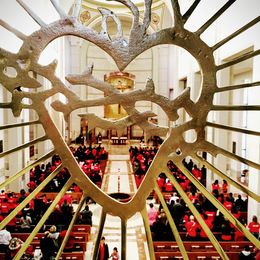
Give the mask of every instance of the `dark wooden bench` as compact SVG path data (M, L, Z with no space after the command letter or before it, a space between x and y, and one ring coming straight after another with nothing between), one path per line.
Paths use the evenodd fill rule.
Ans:
M85 242L89 241L89 233L81 232L74 232L75 238L77 242ZM22 241L26 241L26 240L30 234L31 233L12 233L12 237L17 237L21 239ZM44 235L44 233L39 233L34 237L33 241L36 241L41 239Z
M84 242L75 242L75 245L73 250L71 251L81 252L85 252L87 248L87 243L83 241ZM34 241L29 245L32 245L35 250L37 247L37 249L40 248L40 241Z
M221 258L217 252L215 251L208 251L206 252L188 252L187 251L189 260L200 260L198 259L205 260L221 260ZM179 252L155 252L155 254L156 260L168 260L179 259L183 259L181 253ZM239 253L237 252L227 252L227 254L230 260L239 260Z
M83 252L70 252L72 253L65 252L67 253L62 253L62 256L58 259L67 260L84 260L84 257L85 253Z
M81 198L83 193L81 192L67 192L66 195L70 195L72 197L72 201L78 203L79 203L79 202ZM39 192L38 197L43 196L41 195L46 195L46 199L48 200L49 198L52 202L55 199L58 193L56 192Z
M77 224L73 226L72 231L75 232L84 232L90 234L91 230L91 226L89 225L79 224Z
M215 250L215 249L213 245L212 245L210 241L188 241L190 242L185 241L184 244L186 251L193 252L216 251ZM230 242L220 242L220 244L224 250L224 251L228 252L230 251L235 252L239 252L243 250L246 245L250 245L249 246L252 250L253 248L254 247L252 243L247 241L234 241ZM176 242L164 241L160 241L162 242L154 242L154 248L155 252L163 252L180 251Z

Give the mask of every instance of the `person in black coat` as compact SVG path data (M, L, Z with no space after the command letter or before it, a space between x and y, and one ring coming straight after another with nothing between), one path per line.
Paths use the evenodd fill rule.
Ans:
M50 233L51 232L47 231L40 241L40 247L42 254L42 260L54 260L58 249L57 245L52 237L50 237Z
M102 237L100 243L98 255L98 260L108 260L109 258L109 251L108 246L105 241L105 237Z

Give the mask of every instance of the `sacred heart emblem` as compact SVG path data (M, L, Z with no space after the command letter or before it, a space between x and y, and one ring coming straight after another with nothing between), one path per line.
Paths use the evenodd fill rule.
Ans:
M178 1L172 0L174 15L174 26L149 34L146 32L151 23L151 1L145 1L145 8L144 17L141 22L138 9L131 1L119 1L128 7L133 15L133 21L129 39L124 38L120 21L116 14L109 10L104 8L99 9L102 16L102 28L99 33L78 21L79 11L76 4L72 17L64 14L55 1L51 1L62 18L50 24L46 24L27 6L20 0L18 1L42 28L27 37L2 21L1 25L7 28L24 42L18 53L14 54L2 49L0 51L0 83L13 95L10 103L2 104L2 108L12 109L13 114L18 117L23 109L33 109L38 114L38 121L44 128L45 134L41 140L49 139L62 160L62 166L67 168L71 174L70 183L77 183L84 192L102 206L105 212L118 216L123 220L127 220L137 212L143 211L146 204L146 199L152 190L156 188L156 180L159 173L168 171L167 163L170 159L176 164L198 189L232 221L234 221L234 217L222 207L211 195L184 167L182 162L185 157L191 156L202 162L202 158L197 153L203 151L215 156L220 153L232 158L241 159L207 141L205 137L205 128L208 124L207 117L210 110L226 109L222 107L213 105L213 95L223 89L218 88L216 80L216 72L226 65L216 65L213 53L221 44L210 47L199 37L217 17L205 24L196 32L187 31L184 27L185 23L199 2L197 0L183 16L180 12ZM56 126L45 104L46 100L57 94L63 94L67 102L56 101L51 104L52 108L63 114L66 121L73 110L84 108L115 104L120 104L128 114L125 118L113 121L98 117L92 114L86 114L90 125L99 127L105 129L113 128L121 131L128 126L136 124L146 132L147 136L158 135L166 135L166 138L149 168L143 181L136 193L128 203L119 202L103 192L84 174ZM85 85L98 89L104 93L104 97L96 100L83 100L64 84L54 73L58 62L54 61L50 65L43 66L38 63L39 57L49 43L58 38L67 35L72 35L91 42L102 49L111 56L121 71L139 55L145 51L155 46L165 44L172 44L183 48L191 54L197 61L200 67L202 77L201 90L198 100L194 101L190 100L190 89L188 88L176 98L172 100L155 92L155 87L152 79L148 79L143 89L124 93L119 92L111 85L96 78L92 74L93 67L89 66L82 75L67 75L66 79L73 85ZM139 101L149 101L158 105L167 115L170 122L178 120L178 109L184 109L191 119L177 126L171 127L161 127L149 122L148 118L155 115L150 110L142 113L135 108L135 103ZM45 90L40 89L41 85L37 80L30 76L28 72L33 72L49 80L52 88ZM106 21L108 17L113 19L117 27L117 35L112 40L108 33ZM184 137L185 132L193 130L195 134L195 141L187 142ZM16 77L10 78L3 72L6 67L12 67L16 72ZM236 221L238 228L246 232L243 226ZM227 180L234 184L233 180L223 174ZM256 194L248 192L253 197L259 199ZM31 101L24 104L25 98ZM223 254L222 250L218 249L219 253ZM168 177L174 181L173 176Z

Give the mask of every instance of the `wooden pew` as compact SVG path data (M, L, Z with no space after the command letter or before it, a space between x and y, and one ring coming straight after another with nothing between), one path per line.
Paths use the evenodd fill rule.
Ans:
M89 241L89 234L84 232L74 232L75 238L77 242L85 242ZM30 234L31 233L12 233L12 237L16 237L21 239L22 241L26 241L26 240ZM34 237L33 241L37 241L37 240L41 241L40 240L44 235L44 233L39 233Z
M193 252L216 251L215 250L215 249L211 243L210 241L184 241L184 244L186 251ZM247 241L241 241L221 242L220 240L220 244L226 252L241 252L247 244L252 249L253 249L253 245L251 242ZM176 242L164 241L160 241L162 242L154 242L154 248L155 252L163 252L180 251Z
M62 256L58 259L65 260L84 260L84 257L85 253L83 252L65 252L67 253L62 253ZM5 260L5 255L4 253L0 253L0 260Z
M67 192L66 195L70 195L72 197L72 201L78 203L79 203L79 202L81 198L83 193L81 192ZM38 197L39 197L45 194L46 196L47 201L49 198L52 202L55 199L58 193L56 192L39 192Z
M75 224L72 229L73 232L84 232L90 234L91 230L91 226L90 225L82 224Z
M221 260L221 258L216 251L209 251L207 252L188 252L188 256L189 260L196 260L201 259L205 260L216 259ZM155 254L156 260L168 260L179 259L183 259L180 252L155 252ZM239 260L239 253L237 252L227 252L227 254L230 260Z
M83 241L84 242L75 242L75 249L73 249L73 253L74 251L77 252L86 252L87 247L87 243ZM40 241L38 240L39 241L34 241L29 245L32 245L35 251L36 248L40 248Z
M84 257L85 253L83 252L70 252L72 253L65 252L67 253L62 253L62 256L58 259L67 260L84 260Z

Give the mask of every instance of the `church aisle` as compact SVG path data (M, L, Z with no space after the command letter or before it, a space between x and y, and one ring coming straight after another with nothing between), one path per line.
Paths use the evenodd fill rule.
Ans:
M132 169L128 154L109 154L109 157L105 174L101 189L108 194L118 192L133 194L136 192L136 186ZM128 220L127 227L127 260L149 260L149 256L146 239L145 232L141 215L138 213ZM121 250L121 223L120 218L109 215L107 216L103 232L103 237L104 235L109 248L109 252L112 253L113 247L117 247L120 254ZM85 259L91 259L93 254L94 244L98 229L101 212L101 207L95 203L89 206L93 213L92 242L88 242L88 251ZM116 153L121 149L115 149Z

